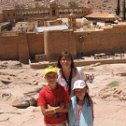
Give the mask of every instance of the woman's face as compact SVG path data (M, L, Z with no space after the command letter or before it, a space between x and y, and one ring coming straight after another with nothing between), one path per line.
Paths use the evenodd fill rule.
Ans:
M60 63L63 69L64 68L70 68L71 64L71 58L69 57L62 57L60 61Z
M80 89L78 88L74 90L75 95L81 100L83 100L84 97L87 89L86 87L82 89Z

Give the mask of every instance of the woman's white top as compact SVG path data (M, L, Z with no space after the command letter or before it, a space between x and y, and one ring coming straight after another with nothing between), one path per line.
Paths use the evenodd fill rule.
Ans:
M76 68L77 70L76 76L73 77L71 81L71 95L73 95L72 88L73 90L73 85L76 80L84 80L84 75L83 71L81 67L78 67ZM60 72L60 69L58 72L58 77L57 81L60 85L64 87L68 87L67 83L63 77L62 76Z

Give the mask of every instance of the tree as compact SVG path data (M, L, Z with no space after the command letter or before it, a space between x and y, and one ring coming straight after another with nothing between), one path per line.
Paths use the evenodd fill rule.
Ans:
M17 9L25 9L25 5L24 4L20 4L16 3L15 4L14 8Z
M116 13L119 17L120 13L120 0L117 0L117 6Z
M69 3L68 1L68 6L71 7L78 7L80 5L78 3L74 1L70 1Z
M40 4L39 3L35 3L35 8L40 8Z
M126 14L125 16L126 11L125 4L125 0L123 2L123 12L122 10L123 14L123 20L125 20L126 18Z

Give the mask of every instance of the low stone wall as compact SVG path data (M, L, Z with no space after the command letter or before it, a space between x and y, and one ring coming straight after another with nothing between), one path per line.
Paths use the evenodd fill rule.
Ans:
M97 60L99 59L95 60L89 60L91 61L82 60L78 60L74 61L76 66L80 66L93 65L94 63L94 65L109 64L124 63L126 63L126 58L122 59L103 59ZM58 63L56 62L47 62L43 63L39 62L40 63L31 63L29 64L31 68L36 69L41 69L45 68L50 65L55 65Z

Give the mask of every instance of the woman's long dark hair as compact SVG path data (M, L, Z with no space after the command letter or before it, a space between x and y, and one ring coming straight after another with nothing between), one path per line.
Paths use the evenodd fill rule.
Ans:
M59 57L58 60L57 67L60 68L60 72L62 76L65 80L67 83L69 94L71 94L71 83L73 75L71 74L73 74L73 70L76 70L76 67L75 67L72 55L68 52L67 51L63 51ZM63 72L62 67L60 63L60 62L62 58L69 60L70 59L71 60L70 73L69 79L67 80Z

